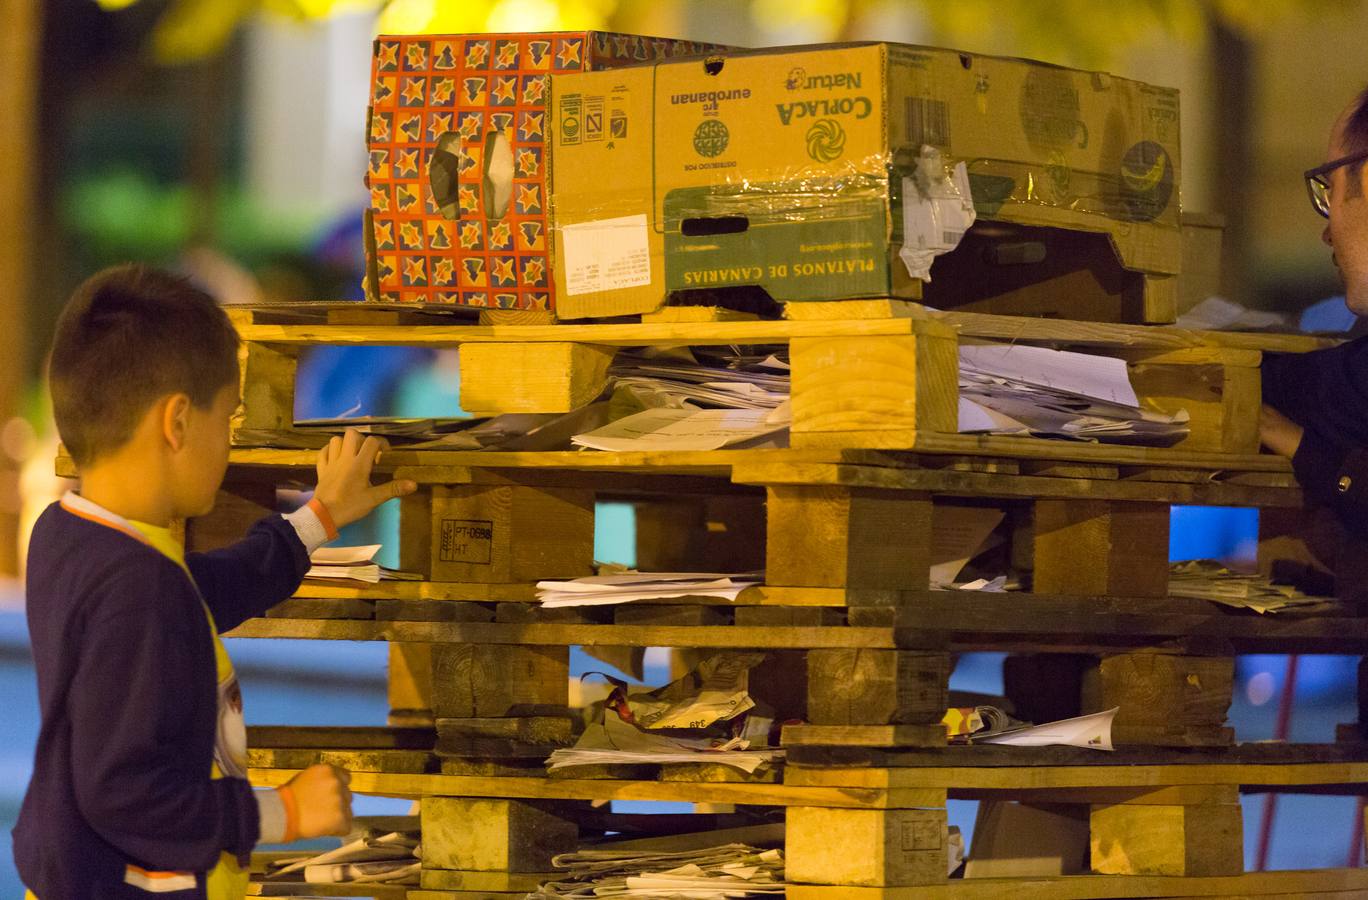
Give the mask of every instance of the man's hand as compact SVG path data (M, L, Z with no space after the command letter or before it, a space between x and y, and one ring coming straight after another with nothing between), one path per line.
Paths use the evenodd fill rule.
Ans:
M370 479L377 456L389 447L386 442L375 436L362 437L356 429L348 428L342 436L334 436L326 447L321 450L317 462L318 483L314 496L325 506L337 528L361 519L381 504L391 499L413 493L418 486L412 481L393 481L380 485L372 485Z
M1261 407L1259 430L1261 443L1274 453L1290 458L1295 455L1303 436L1303 429L1274 408L1266 404Z
M345 770L329 764L316 764L298 773L285 785L294 795L297 819L296 839L306 839L327 836L346 836L352 828L351 793L348 786L351 777Z

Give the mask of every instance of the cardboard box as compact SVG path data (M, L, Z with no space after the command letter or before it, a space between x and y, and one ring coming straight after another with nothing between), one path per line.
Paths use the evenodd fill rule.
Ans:
M366 298L388 302L449 304L481 308L550 310L555 307L548 256L545 140L547 135L546 108L551 73L594 70L704 52L712 45L602 32L382 36L374 42L371 106L368 111L369 162L366 182L371 197L366 216ZM585 109L584 137L588 138L604 127L600 111Z
M556 76L551 90L558 124L551 148L555 271L561 316L568 318L642 313L657 309L670 293L759 285L776 300L799 301L876 297L920 298L922 285L901 261L906 216L923 208L915 174L927 147L939 154L943 174L963 160L979 221L1100 233L1125 269L1168 278L1180 265L1178 92L1114 77L1019 60L892 44L864 44L753 52L606 72ZM564 126L587 104L601 105L615 126L610 140L588 143Z

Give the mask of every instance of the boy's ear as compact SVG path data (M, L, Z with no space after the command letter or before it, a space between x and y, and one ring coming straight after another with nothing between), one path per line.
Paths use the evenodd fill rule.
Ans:
M192 403L188 395L183 393L178 393L170 396L165 402L162 416L163 436L172 450L177 452L184 448L189 424L189 415Z

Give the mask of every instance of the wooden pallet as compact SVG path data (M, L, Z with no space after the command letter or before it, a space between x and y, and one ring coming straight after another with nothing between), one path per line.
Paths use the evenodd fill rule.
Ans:
M294 364L307 344L461 346L463 405L478 411L565 411L597 396L618 347L786 343L793 363L794 449L669 453L387 451L382 472L419 482L419 493L401 502L401 564L425 580L363 587L310 583L265 618L244 623L233 636L389 641L391 721L426 724L412 732L255 732L251 778L275 786L315 760L348 765L355 791L424 799L424 879L409 900L520 896L547 873L551 854L575 847L597 803L614 800L681 801L783 810L790 897L1354 896L1368 888L1358 872L1242 873L1240 791L1365 793L1368 747L1350 740L1338 745L1233 746L1225 722L1236 652L1361 652L1368 626L1349 611L1266 618L1167 596L1168 506L1195 503L1297 511L1302 499L1285 460L1256 454L1259 352L1314 350L1319 340L963 314L931 315L912 303L793 304L783 322L671 310L627 324L435 324L415 312L378 322L370 312L325 313L325 321L280 318L279 311L239 313L246 407L237 435L263 441L292 427ZM787 761L751 778L714 765L544 772L546 752L569 739L569 646L764 649L769 657L752 684L781 684L779 717L805 721L783 731ZM1139 395L1156 410L1188 409L1194 432L1179 446L1158 449L954 434L956 342L980 338L1084 349L1127 359ZM947 882L944 807L950 797L1072 804L1087 811L1095 875ZM766 570L767 582L726 604L700 598L599 609L542 610L532 583L590 573L594 507L598 500L630 501L638 507L638 563L644 570ZM1116 752L943 746L950 653L976 649L1013 650L1004 673L1008 696L1034 721L1117 705ZM939 509L957 503L999 506L1010 513L1013 562L1032 573L1033 592L991 596L929 591L925 564ZM224 542L272 503L278 485L312 481L313 452L237 446L219 510L187 527L192 548Z
M294 376L300 347L321 344L462 347L461 405L470 412L565 412L587 404L605 390L607 371L619 347L786 344L793 364L793 442L794 447L924 449L939 435L957 436L957 341L987 339L1076 347L1127 359L1141 404L1164 413L1184 409L1191 415L1191 433L1174 450L1222 453L1256 453L1260 349L1311 349L1320 343L1299 337L1231 335L1149 327L1033 320L968 314L928 314L915 304L890 301L795 304L794 320L525 326L268 324L260 312L238 311L234 319L242 339L244 411L236 422L239 443L267 442L293 428Z
M1091 765L939 766L846 769L789 765L783 784L641 781L593 778L485 777L356 773L354 790L424 798L424 866L448 870L545 872L551 856L576 845L576 820L585 802L616 799L668 800L782 807L786 812L786 857L791 882L887 888L925 884L967 890L945 882L944 807L947 798L1009 797L1023 802L1077 805L1090 811L1094 871L1128 879L1147 876L1242 877L1240 789L1361 791L1368 774L1368 757L1360 750L1356 759L1333 762L1221 763L1147 763L1135 757ZM1115 896L1116 882L1065 882L1068 890L1102 891L1067 896ZM283 783L293 770L253 769L250 777L261 786ZM886 851L856 856L848 848L872 842ZM969 759L977 749L962 749L946 755ZM1187 883L1171 882L1176 894L1188 895ZM1295 757L1294 748L1283 748L1283 759Z

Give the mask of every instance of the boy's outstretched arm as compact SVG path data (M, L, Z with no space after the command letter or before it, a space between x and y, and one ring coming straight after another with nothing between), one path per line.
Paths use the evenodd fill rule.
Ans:
M410 481L393 481L373 486L370 480L377 457L387 446L383 440L373 436L363 438L355 429L348 429L344 435L335 437L320 451L316 465L318 480L312 504L289 517L269 516L254 525L244 540L224 549L187 555L187 563L221 633L263 612L294 594L309 566L308 555L321 544L335 537L337 529L364 517L385 501L414 492L417 485Z

